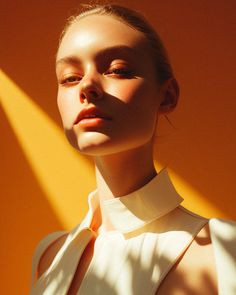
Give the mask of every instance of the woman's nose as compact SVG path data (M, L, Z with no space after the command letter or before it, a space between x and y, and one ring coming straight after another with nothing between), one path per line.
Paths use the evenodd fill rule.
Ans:
M79 94L81 103L84 103L85 101L90 102L94 101L99 100L102 98L103 94L103 92L100 84L96 81L90 78L91 79L85 79L85 80L80 82L81 87L80 88L80 92Z

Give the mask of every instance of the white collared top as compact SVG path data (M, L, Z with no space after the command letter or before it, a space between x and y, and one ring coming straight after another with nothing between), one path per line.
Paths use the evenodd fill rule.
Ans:
M93 257L78 291L77 295L144 295L155 294L160 284L166 275L208 220L187 210L180 205L183 200L176 191L168 175L167 170L163 170L154 178L141 188L125 196L103 201L103 206L106 216L112 224L115 230L102 233L96 236ZM50 266L32 286L30 295L66 295L83 252L89 242L96 234L91 227L92 217L99 203L98 191L94 191L89 196L89 210L83 222L72 230ZM235 260L231 257L236 257L236 249L235 244L236 238L235 223L225 222L213 218L209 223L216 260L218 279L219 295L233 295L236 287L236 269ZM48 236L38 246L33 262L33 278L39 260L46 247L65 232L59 232ZM223 251L232 254L227 263L222 258ZM221 243L222 232L226 235L224 239L227 243ZM227 277L225 271L227 267Z

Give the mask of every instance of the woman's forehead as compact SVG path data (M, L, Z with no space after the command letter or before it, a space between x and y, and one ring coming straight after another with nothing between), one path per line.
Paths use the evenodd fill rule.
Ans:
M122 22L116 18L112 16L104 15L89 15L73 23L68 29L64 37L63 38L58 51L58 58L68 55L74 54L78 51L95 50L103 50L106 48L124 46L136 49L142 51L147 49L147 41L144 35L130 26Z

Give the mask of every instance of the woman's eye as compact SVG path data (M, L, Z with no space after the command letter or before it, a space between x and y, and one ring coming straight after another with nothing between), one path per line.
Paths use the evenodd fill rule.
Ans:
M131 70L124 68L113 68L115 69L108 70L106 74L113 76L115 76L127 78L131 77L133 73L132 72Z
M70 76L68 77L67 77L61 80L60 83L62 85L73 85L78 83L83 78L79 76Z

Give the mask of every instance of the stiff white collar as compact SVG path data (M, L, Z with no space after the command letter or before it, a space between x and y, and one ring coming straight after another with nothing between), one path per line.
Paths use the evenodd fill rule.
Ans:
M180 205L183 200L176 191L169 177L167 170L164 169L148 183L139 189L122 197L104 200L102 202L105 209L105 213L111 222L115 229L123 233L128 233L141 228L147 224L165 215ZM93 214L99 203L99 198L98 191L96 190L89 195L88 203L89 201L89 211L86 217L80 227L90 227Z

